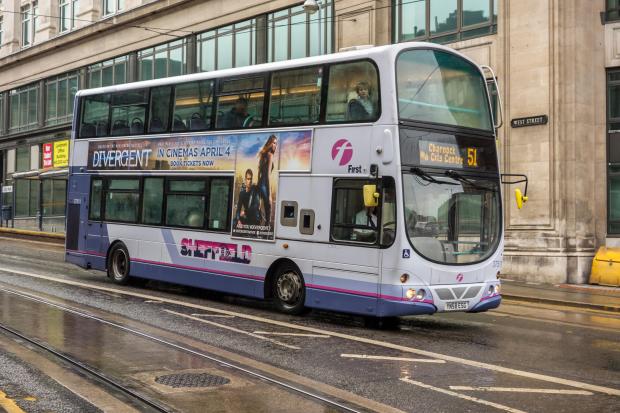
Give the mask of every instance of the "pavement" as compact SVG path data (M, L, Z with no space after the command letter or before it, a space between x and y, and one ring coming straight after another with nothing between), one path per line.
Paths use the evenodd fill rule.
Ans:
M586 284L554 284L532 283L504 280L503 278L502 283L502 298L509 300L526 301L546 304L568 306L606 311L620 312L620 287L614 287L590 285Z
M502 297L507 300L532 302L553 305L557 305L615 312L620 313L620 287L602 286L583 284L550 284L516 281L508 279L502 279ZM7 228L0 228L0 237L3 236L34 240L56 244L64 243L64 234L54 233L44 233Z

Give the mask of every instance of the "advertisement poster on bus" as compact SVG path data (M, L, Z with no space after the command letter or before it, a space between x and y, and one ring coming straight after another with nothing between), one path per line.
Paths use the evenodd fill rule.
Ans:
M232 237L247 238L265 240L274 240L278 175L278 171L309 171L311 162L312 131L288 131L271 133L255 133L238 135L232 218Z
M88 170L180 170L230 171L234 170L237 135L220 135L206 136L160 138L156 139L132 139L89 142Z

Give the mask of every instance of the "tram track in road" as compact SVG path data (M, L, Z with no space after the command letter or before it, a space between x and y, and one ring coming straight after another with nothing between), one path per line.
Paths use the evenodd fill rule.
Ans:
M249 377L298 395L305 399L312 400L322 406L328 407L327 411L338 411L359 413L373 411L385 411L398 412L398 410L368 400L365 404L365 399L359 398L360 405L358 406L346 401L338 400L295 384L229 361L219 357L182 345L173 342L167 339L126 326L114 321L107 320L81 310L49 301L33 294L5 288L1 292L35 303L47 306L71 315L96 322L132 335L187 354L207 360L223 368L229 369L240 375ZM152 398L134 390L123 384L122 381L102 372L85 362L67 354L38 339L31 337L0 321L0 330L5 332L69 364L86 375L104 383L124 395L153 411L160 412L169 412L177 410L156 401Z
M82 288L89 288L103 292L110 293L147 300L156 300L164 304L170 304L180 306L193 311L207 311L223 315L231 315L241 319L308 333L326 335L354 342L366 344L380 348L399 351L408 354L415 354L425 357L442 360L464 366L478 368L497 373L503 373L527 379L532 379L605 394L612 396L620 396L620 389L597 385L570 379L505 367L498 365L426 350L385 341L327 330L320 328L262 317L235 311L226 310L214 307L190 303L175 299L171 299L133 291L127 291L113 287L98 285L90 285L82 282L65 279L59 279L49 276L10 269L0 271L23 275Z
M169 413L171 410L155 401L136 392L125 386L120 382L101 373L79 361L60 352L48 345L31 338L7 326L0 322L0 330L40 350L51 355L60 360L70 365L76 370L97 381L99 381L128 397L139 405L146 407L155 412Z
M441 331L458 333L447 343L465 343L476 329L481 334L493 317L491 313L476 319L454 314L459 317L421 318L403 329L408 331L399 336L390 331L383 333L350 325L352 320L343 316L320 314L304 318L291 318L269 311L261 304L234 300L237 305L228 305L227 300L212 302L191 296L180 296L177 290L149 290L121 287L107 283L104 277L94 278L87 272L83 278L72 272L56 275L54 270L48 271L36 269L27 271L3 268L0 272L11 276L2 283L29 293L42 296L53 302L83 308L88 312L151 333L216 356L257 370L307 389L319 389L319 393L350 402L354 406L368 406L373 411L411 411L413 405L405 403L406 399L420 400L421 395L428 400L440 399L438 411L456 403L476 403L488 401L495 404L482 403L482 408L491 411L501 405L507 411L517 405L521 411L535 412L526 394L518 392L527 389L568 392L570 387L595 392L592 396L571 395L571 398L588 397L588 405L610 406L618 395L612 381L590 380L582 374L578 376L551 368L527 370L526 366L510 369L483 357L469 357L465 351L455 354L450 350L434 348L426 356L424 342L442 335ZM365 384L376 380L364 374L384 370L392 372L381 385L398 395L412 394L399 401L394 401ZM297 350L275 344L256 336L270 336L277 341L301 347ZM512 393L485 391L477 397L483 386L491 384L494 388L509 389ZM472 382L463 371L483 376L483 381ZM424 338L414 346L405 337ZM418 358L434 358L433 363L419 362ZM149 316L131 315L137 309ZM357 374L359 379L339 381ZM341 355L356 353L355 360ZM453 391L452 386L467 388L463 391ZM257 346L263 350L259 351L245 351ZM414 383L401 379L415 377ZM328 374L329 380L322 380L322 374ZM321 383L332 389L321 388ZM295 360L307 360L299 364ZM609 334L598 334L604 338Z

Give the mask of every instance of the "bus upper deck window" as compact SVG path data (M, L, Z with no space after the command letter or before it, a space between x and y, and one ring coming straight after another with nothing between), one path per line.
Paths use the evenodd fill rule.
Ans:
M183 131L187 130L192 131L206 130L211 128L212 105L213 95L213 81L209 80L193 82L178 85L175 89L175 97L173 123L173 131Z
M379 116L379 80L375 66L369 60L351 63L338 64L330 67L326 118L327 122L367 122L376 120Z
M279 72L272 74L270 103L269 112L269 125L279 125L309 123L313 123L318 122L319 118L321 101L322 67L311 67Z
M265 94L264 87L264 76L259 76L224 80L219 85L219 89L217 107L217 128L230 129L238 129L262 126L263 124L262 117Z
M84 138L106 136L108 133L109 118L110 94L103 94L105 95L86 96L83 101L83 109L79 133L79 136Z

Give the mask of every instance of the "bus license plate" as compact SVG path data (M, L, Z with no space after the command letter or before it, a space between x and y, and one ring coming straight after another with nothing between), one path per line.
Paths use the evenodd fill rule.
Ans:
M450 302L447 302L445 308L446 311L452 311L467 310L469 302L467 301L454 301Z

